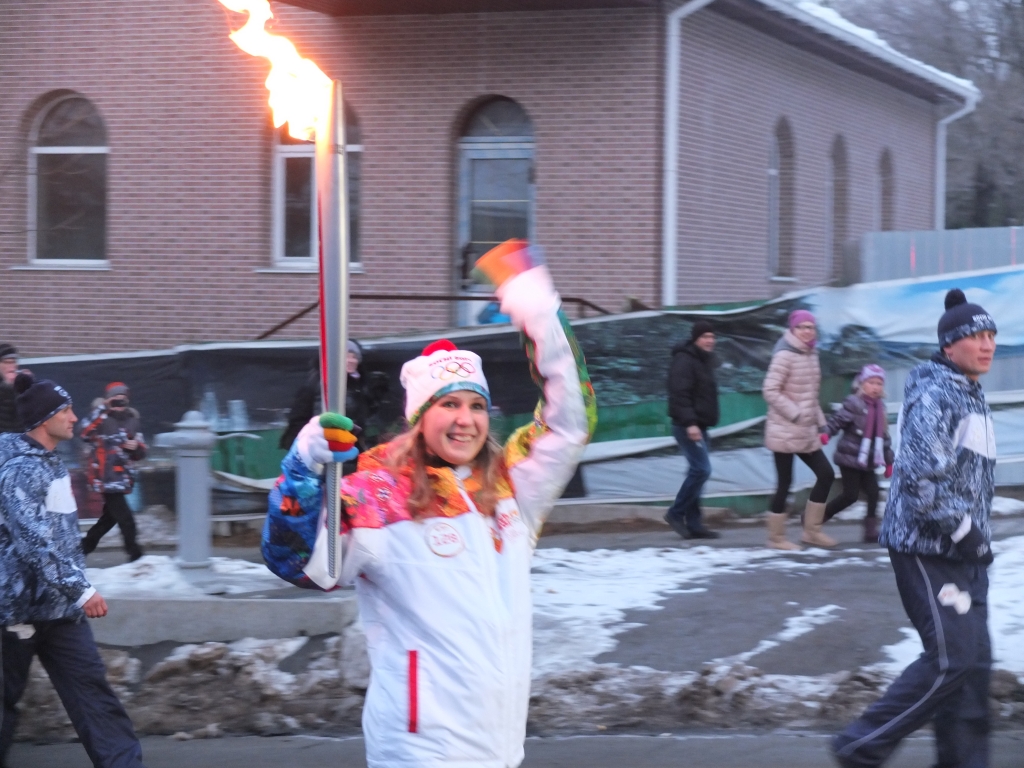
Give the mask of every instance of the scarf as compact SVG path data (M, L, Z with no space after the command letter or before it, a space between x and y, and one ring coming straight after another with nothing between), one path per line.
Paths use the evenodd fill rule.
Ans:
M880 398L872 398L862 395L866 408L865 428L858 455L858 464L865 469L869 466L869 454L873 453L871 467L884 466L884 439L887 429L887 418L884 403Z

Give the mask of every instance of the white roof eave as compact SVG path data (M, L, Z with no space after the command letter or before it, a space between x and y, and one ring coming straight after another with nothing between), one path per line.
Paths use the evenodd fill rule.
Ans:
M976 101L982 95L973 82L953 75L901 53L893 48L873 31L855 25L830 8L826 8L811 0L756 0L761 4L779 13L860 50L895 67L912 74L966 101Z

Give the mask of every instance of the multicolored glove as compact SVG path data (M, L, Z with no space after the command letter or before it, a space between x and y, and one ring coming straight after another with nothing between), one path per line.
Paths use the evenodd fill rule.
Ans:
M474 276L486 280L498 288L511 278L543 263L543 257L538 249L529 245L528 241L521 239L511 239L491 249L479 258L474 267Z
M323 473L325 465L332 462L344 462L356 458L359 452L355 445L359 430L350 419L339 414L328 412L318 417L314 416L300 431L295 442L295 448L302 462L313 472L319 475Z
M319 423L323 430L323 434L327 442L328 449L332 452L334 462L342 463L353 460L360 454L356 444L358 435L361 430L356 426L350 418L333 412L325 412L319 416Z

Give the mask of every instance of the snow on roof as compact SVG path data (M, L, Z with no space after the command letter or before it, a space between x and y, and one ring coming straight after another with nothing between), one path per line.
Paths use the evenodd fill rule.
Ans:
M758 0L761 4L884 61L934 84L964 99L977 99L981 93L972 81L958 77L899 52L875 32L852 23L832 9L821 5L817 0Z

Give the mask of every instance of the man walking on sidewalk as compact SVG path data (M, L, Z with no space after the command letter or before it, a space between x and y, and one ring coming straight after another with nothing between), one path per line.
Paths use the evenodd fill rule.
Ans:
M90 413L80 431L80 436L90 447L90 484L93 491L102 493L104 497L103 513L82 540L83 551L87 555L95 549L102 537L116 525L120 527L125 549L130 561L139 560L143 552L136 539L137 535L135 521L126 499L134 487L136 471L135 463L146 457L146 448L140 428L140 414L129 404L129 387L120 382L113 382L106 387L104 401Z
M93 765L99 768L143 768L140 746L129 717L107 681L105 668L86 618L98 618L107 615L107 603L88 582L79 541L76 506L67 469L55 450L59 443L72 438L76 420L67 391L50 381L36 381L23 372L15 381L18 411L27 433L0 435L0 558L3 580L0 584L0 623L2 627L3 719L0 729L0 764L4 761L13 739L18 714L15 708L26 687L33 654L39 657Z
M688 462L688 472L674 502L665 515L666 522L685 539L698 538L718 538L719 534L706 528L702 520L700 504L701 490L711 474L707 429L717 424L719 419L718 394L714 371L713 351L716 343L713 327L708 321L698 320L692 327L690 341L674 346L668 382L669 398L669 414L672 420L674 436Z
M988 758L991 649L987 621L988 566L992 561L989 520L994 492L995 442L991 416L978 378L990 369L995 350L996 322L981 306L969 304L961 290L951 290L945 298L946 311L937 325L940 350L930 361L915 368L907 379L898 427L901 439L879 541L889 552L902 602L923 643L924 651L862 716L834 739L832 749L843 768L882 765L901 740L930 721L934 721L939 768L987 768Z

